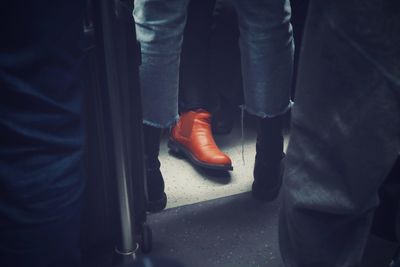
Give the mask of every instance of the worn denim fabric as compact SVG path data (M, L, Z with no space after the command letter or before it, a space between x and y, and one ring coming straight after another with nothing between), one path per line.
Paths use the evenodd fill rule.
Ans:
M290 21L290 5L288 0L254 0L250 1L238 0L231 0L238 14L240 34L240 42L245 101L246 108L249 112L261 117L272 117L286 112L290 106L290 88L291 84L294 46ZM178 92L179 68L182 37L186 19L188 0L135 0L135 8L133 14L136 24L136 31L138 40L141 44L142 62L140 69L140 79L142 90L144 123L160 127L167 127L178 118Z
M81 122L81 110L83 91L80 77L83 52L83 21L84 1L79 0L67 1L24 1L24 5L15 1L6 1L0 10L0 31L4 40L0 44L0 265L10 267L38 267L49 266L60 267L79 266L79 223L81 195L84 187L83 171L83 128Z
M300 62L300 66L295 103L292 113L291 138L286 156L283 192L283 205L280 217L280 244L282 257L286 267L353 267L360 266L371 225L374 211L379 202L378 191L395 162L400 150L400 50L398 31L400 26L399 5L397 0L380 1L374 0L327 1L316 0L311 2Z

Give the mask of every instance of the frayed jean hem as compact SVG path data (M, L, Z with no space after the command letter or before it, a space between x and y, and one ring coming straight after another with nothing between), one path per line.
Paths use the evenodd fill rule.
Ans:
M153 127L160 128L169 128L176 123L179 119L179 115L177 115L174 119L166 123L160 123L149 121L145 119L143 119L143 124L145 124Z
M254 115L263 119L266 118L271 118L279 116L284 114L288 112L292 107L294 103L293 101L290 101L288 105L282 110L276 113L271 114L263 111L256 111L249 107L245 105L243 105L244 110L245 110L250 114Z

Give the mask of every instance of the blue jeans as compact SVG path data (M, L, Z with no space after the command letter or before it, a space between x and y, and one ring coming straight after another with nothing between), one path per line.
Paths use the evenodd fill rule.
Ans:
M286 158L284 180L282 191L283 201L280 218L280 244L282 256L286 267L351 267L366 266L361 263L369 234L375 209L379 205L378 191L397 159L400 147L400 51L398 30L400 26L399 7L397 0L379 1L351 0L343 1L331 0L311 1L302 49L295 103L292 112L291 137Z
M79 236L81 195L84 188L83 169L83 146L84 140L81 113L83 90L80 79L83 53L83 33L82 29L84 5L84 1L79 0L67 1L25 1L22 7L20 2L7 1L0 10L0 32L6 36L7 42L0 42L0 213L0 265L11 267L61 267L80 266Z
M276 116L285 113L290 107L290 90L292 75L294 45L290 20L290 5L288 0L254 0L250 1L238 0L231 0L237 12L239 24L245 106L248 112L263 118ZM140 80L142 91L143 115L144 123L159 127L168 127L178 119L178 90L180 55L184 26L185 28L187 9L189 0L135 0L135 8L133 13L136 25L137 38L141 45L142 63L140 70Z

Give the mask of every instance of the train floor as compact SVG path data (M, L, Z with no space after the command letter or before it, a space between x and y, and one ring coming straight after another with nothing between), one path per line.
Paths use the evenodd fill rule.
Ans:
M276 267L281 266L278 243L278 218L279 200L266 204L253 200L249 192L169 209L157 214L150 215L148 219L153 231L153 248L151 256L173 259L184 266L193 267L219 267L223 266L230 267L244 267L261 266Z
M279 200L266 204L254 200L249 192L251 188L255 152L256 130L255 119L247 115L244 120L243 132L239 117L236 122L233 131L228 135L215 136L216 141L220 148L231 157L234 169L231 173L208 172L193 166L186 159L169 153L167 146L168 135L166 134L161 145L160 158L166 186L166 192L168 196L168 205L166 210L160 213L150 215L148 219L153 231L153 249L151 255L172 258L186 266L195 267L206 266L210 267L219 266L241 267L246 266L264 266L275 267L280 266L280 260L277 236L278 214ZM285 138L285 148L288 142Z

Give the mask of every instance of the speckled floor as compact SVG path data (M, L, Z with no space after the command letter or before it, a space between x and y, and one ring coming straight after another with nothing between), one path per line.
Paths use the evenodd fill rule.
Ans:
M242 155L242 140L240 123L238 120L232 132L228 135L215 136L216 142L222 150L231 157L233 164L234 171L224 173L208 172L193 166L185 159L169 153L167 146L168 135L164 136L161 146L160 153L161 168L166 184L166 192L168 196L168 201L167 208L176 207L231 195L249 191L251 187L255 152L256 128L254 119L249 116L245 118L245 124L243 143L243 158ZM285 148L287 144L287 137L285 140Z
M269 203L264 203L254 200L248 192L188 205L168 209L158 213L149 215L147 220L153 232L153 249L148 255L138 254L142 261L136 265L131 266L152 267L282 267L278 241L278 212L280 204L279 197L276 201ZM96 247L91 253L86 255L85 267L111 267L113 247ZM166 262L174 262L166 265Z
M184 266L191 267L253 267L260 266L277 267L281 266L278 242L278 218L279 200L268 204L263 203L253 200L249 192L171 209L157 214L153 214L148 217L148 221L153 231L153 250L149 256L154 257L161 257L175 260Z

